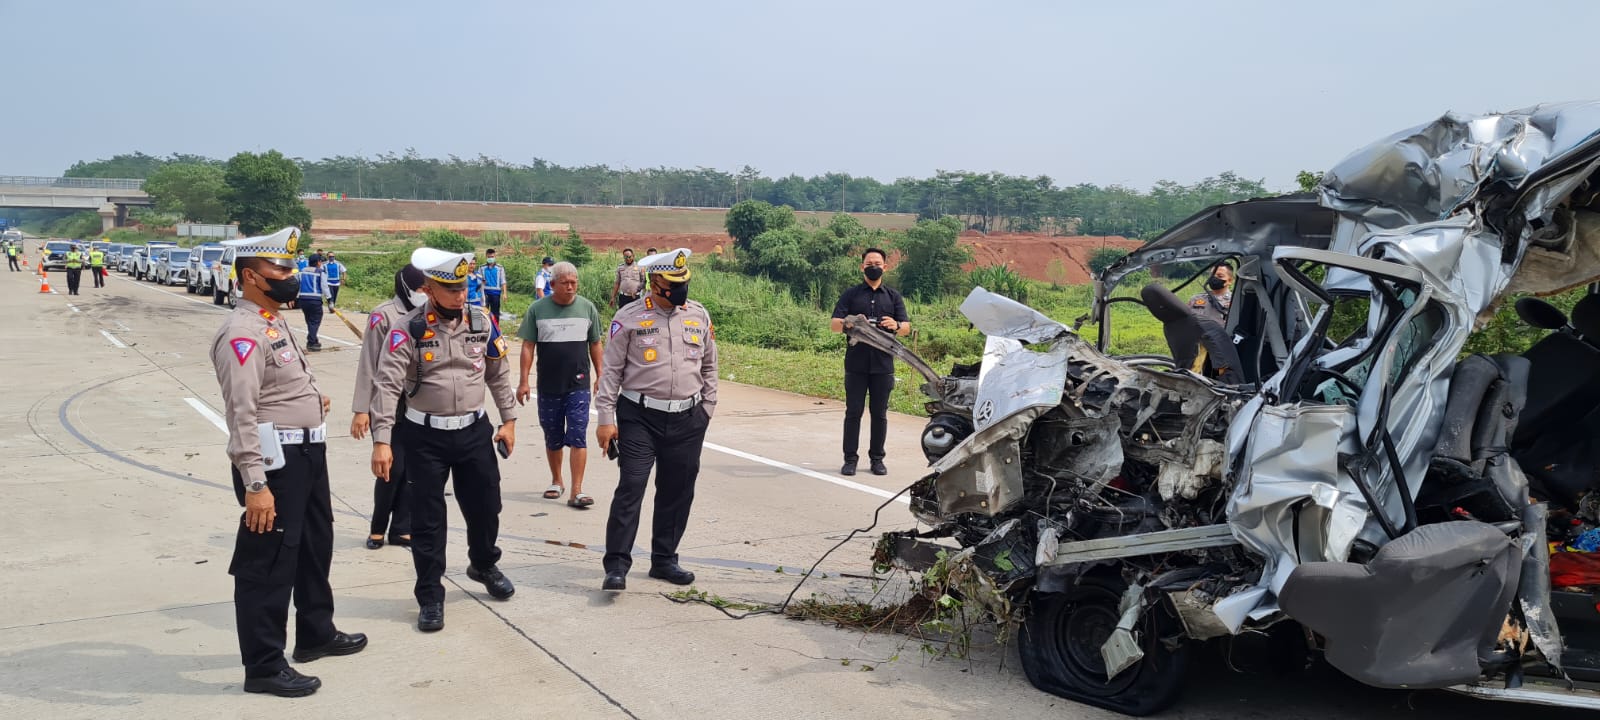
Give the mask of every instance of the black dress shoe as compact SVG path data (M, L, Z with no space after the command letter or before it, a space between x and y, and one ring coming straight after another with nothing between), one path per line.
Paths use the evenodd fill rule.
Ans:
M433 632L441 630L444 626L444 616L442 603L429 603L421 606L417 622L418 629L424 632Z
M296 647L293 656L294 661L302 663L311 662L326 656L341 656L354 654L359 652L367 646L368 641L366 635L359 633L346 634L338 631L329 642L317 647L309 648Z
M365 543L365 547L370 550L374 550L382 548L384 544L384 540L380 538L373 538L369 536Z
M491 596L497 599L506 599L512 596L515 591L514 585L493 565L486 569L480 570L469 565L466 576L473 581L483 583Z
M292 667L286 667L277 674L269 677L247 678L244 683L243 690L250 693L265 693L283 697L304 697L315 693L322 685L318 678L301 674Z
M839 474L846 476L852 476L856 474L856 466L857 464L855 460L848 460L843 463Z
M888 474L888 470L882 460L871 460L871 470L872 474L881 476Z
M688 585L694 582L695 576L692 572L685 570L678 565L674 564L655 567L652 567L648 574L652 578L661 579L676 585Z
M602 590L613 591L621 591L626 589L626 573L620 572L608 572L606 575L602 585Z

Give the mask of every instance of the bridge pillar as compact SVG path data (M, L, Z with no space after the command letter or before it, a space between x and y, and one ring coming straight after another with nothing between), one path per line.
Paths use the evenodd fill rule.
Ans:
M117 205L108 202L104 204L99 208L98 213L102 220L102 233L108 232L121 224L121 221L125 219L125 210Z

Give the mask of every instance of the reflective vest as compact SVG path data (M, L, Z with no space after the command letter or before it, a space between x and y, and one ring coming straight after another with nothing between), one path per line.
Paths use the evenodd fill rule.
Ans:
M102 251L94 250L89 253L90 265L97 268L104 266L104 254Z
M335 261L330 261L324 264L324 272L328 285L333 286L337 286L341 284L343 267L341 264Z
M502 269L497 265L489 265L482 270L485 286L485 290L488 294L499 295L502 293L502 280L501 275Z
M14 257L18 255L18 249L15 245L7 246L7 256Z
M65 259L67 269L81 269L83 260L81 252L75 251L71 251L66 254Z

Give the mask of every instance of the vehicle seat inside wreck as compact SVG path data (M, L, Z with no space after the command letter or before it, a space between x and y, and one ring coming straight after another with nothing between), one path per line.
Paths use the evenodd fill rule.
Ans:
M1175 364L1210 379L1226 384L1239 384L1244 382L1240 357L1221 322L1191 308L1172 291L1161 284L1152 282L1141 290L1141 300L1154 317L1162 323L1164 335Z
M1513 454L1532 480L1538 494L1574 510L1581 496L1595 486L1595 469L1600 462L1600 377L1600 294L1585 296L1573 309L1570 326L1561 311L1543 301L1532 298L1519 299L1516 312L1530 325L1553 330L1522 355L1531 365L1527 402L1512 441Z

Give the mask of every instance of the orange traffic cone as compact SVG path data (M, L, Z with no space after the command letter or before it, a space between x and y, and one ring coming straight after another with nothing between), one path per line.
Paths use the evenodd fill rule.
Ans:
M39 276L40 278L40 293L51 293L53 292L50 287L48 282L47 275L42 269Z
M23 256L22 259L21 263L22 267L29 267L28 262L25 256Z

